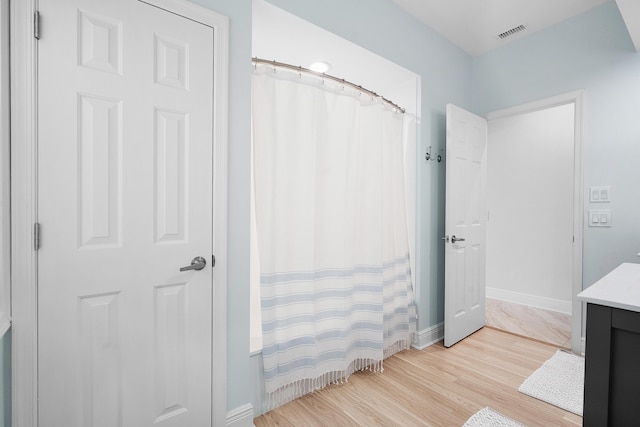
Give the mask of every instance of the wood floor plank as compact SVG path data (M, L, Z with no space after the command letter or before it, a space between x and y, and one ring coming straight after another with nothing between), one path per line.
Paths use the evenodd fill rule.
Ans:
M477 411L487 406L530 427L541 426L581 426L581 417L518 392L518 388L523 381L557 351L558 347L531 340L491 328L484 328L450 348L444 348L441 342L421 350L413 349L399 353L385 361L383 373L365 371L353 374L344 385L332 385L254 419L255 427L326 426L460 426Z

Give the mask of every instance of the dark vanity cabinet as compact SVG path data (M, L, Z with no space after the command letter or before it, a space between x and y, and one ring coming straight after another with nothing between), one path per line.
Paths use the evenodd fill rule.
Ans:
M587 318L585 372L585 383L583 427L611 427L640 426L640 313L616 308L588 303L587 308Z
M599 281L578 295L579 300L587 302L586 323L585 375L583 427L640 427L640 264L625 263L621 265Z

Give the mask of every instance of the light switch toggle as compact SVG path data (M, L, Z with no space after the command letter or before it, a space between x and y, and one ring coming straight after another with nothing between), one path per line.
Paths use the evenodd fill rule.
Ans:
M611 209L589 209L588 213L589 223L589 227L612 227L611 220Z
M590 202L595 203L609 203L611 199L610 196L611 190L611 186L595 186L590 188Z

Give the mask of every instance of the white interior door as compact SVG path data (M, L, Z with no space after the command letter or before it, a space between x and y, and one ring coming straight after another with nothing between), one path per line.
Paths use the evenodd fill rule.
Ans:
M40 1L41 37L39 42L38 211L42 239L38 259L38 371L39 417L42 426L211 426L212 278L212 226L213 28L135 0L69 0L65 1ZM203 270L179 271L199 255L207 261Z
M446 112L446 174L445 257L445 327L444 346L449 347L482 327L486 324L485 305L486 211L485 206L487 128L486 120L449 103Z

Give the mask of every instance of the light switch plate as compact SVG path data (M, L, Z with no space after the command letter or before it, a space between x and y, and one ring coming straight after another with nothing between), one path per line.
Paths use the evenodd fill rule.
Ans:
M611 209L588 209L588 227L612 227L611 213Z
M590 203L606 203L610 202L611 198L611 190L610 186L595 186L590 188Z

